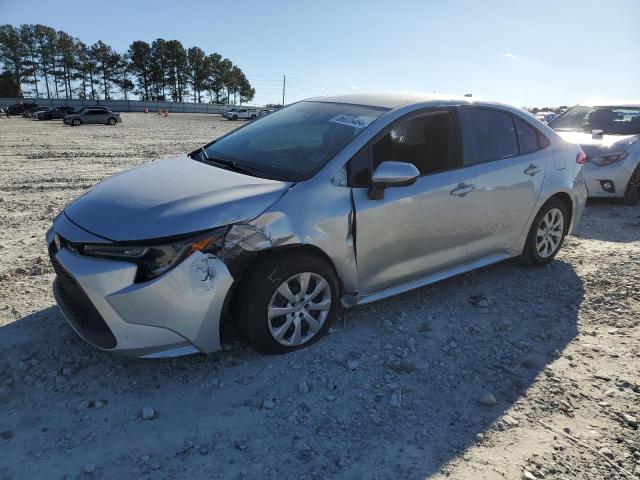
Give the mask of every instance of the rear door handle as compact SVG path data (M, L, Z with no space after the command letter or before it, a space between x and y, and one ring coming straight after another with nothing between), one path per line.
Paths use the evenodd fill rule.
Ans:
M535 176L540 170L541 169L537 166L533 164L530 164L528 168L524 170L524 173L530 176Z
M471 184L460 183L457 187L457 188L451 191L451 195L453 195L463 197L467 194L475 190L475 186Z

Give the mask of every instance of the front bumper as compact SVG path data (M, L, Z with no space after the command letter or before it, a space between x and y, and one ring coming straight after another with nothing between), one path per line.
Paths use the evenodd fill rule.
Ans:
M58 306L73 328L84 340L101 349L135 357L155 358L175 356L199 352L212 352L220 349L220 319L224 303L233 281L232 277L224 263L213 255L196 252L165 274L148 282L134 283L137 267L131 263L90 257L76 253L67 248L56 249L53 243L53 231L48 234L51 260L57 275L54 285L54 293Z
M611 198L624 196L625 190L630 179L637 164L637 160L630 156L622 161L610 165L600 166L588 161L584 165L583 174L587 187L589 197ZM606 191L602 186L602 181L612 181L615 191L613 192Z

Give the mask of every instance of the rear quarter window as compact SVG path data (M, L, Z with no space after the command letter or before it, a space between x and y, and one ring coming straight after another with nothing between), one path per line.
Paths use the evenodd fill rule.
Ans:
M536 152L539 148L538 133L534 128L524 121L514 115L514 118L520 150L520 154L526 154Z

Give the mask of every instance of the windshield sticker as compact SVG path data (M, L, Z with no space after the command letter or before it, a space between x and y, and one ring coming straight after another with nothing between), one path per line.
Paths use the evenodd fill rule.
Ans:
M356 117L344 114L339 114L329 120L330 123L336 123L358 129L363 129L367 127L371 122L374 118L359 116L361 117Z

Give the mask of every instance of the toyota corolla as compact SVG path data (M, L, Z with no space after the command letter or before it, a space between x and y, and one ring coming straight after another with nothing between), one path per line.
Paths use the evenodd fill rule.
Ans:
M253 121L187 155L146 164L106 179L69 204L58 216L46 236L55 273L54 294L61 311L78 334L96 347L132 356L156 358L219 350L221 328L232 321L250 345L264 353L285 353L311 344L326 332L340 309L368 303L517 256L532 266L550 263L582 213L587 193L581 170L585 157L579 146L562 141L558 134L518 108L464 98L416 94L369 94L320 98L299 102Z

